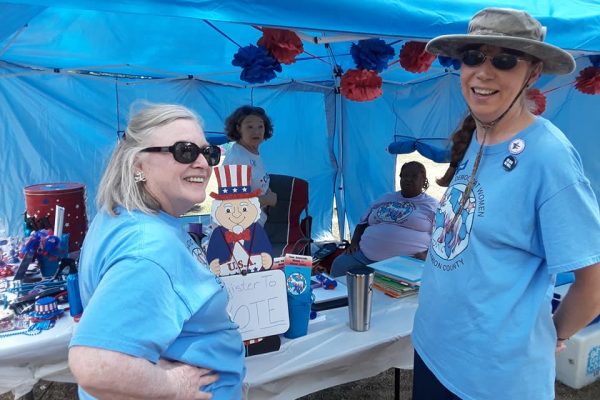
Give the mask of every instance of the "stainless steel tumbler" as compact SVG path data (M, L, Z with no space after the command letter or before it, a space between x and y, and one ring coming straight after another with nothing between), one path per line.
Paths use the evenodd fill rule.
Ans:
M372 295L374 275L374 269L366 266L350 268L346 274L348 293L349 324L350 328L356 331L367 331L370 326L370 321L372 305Z

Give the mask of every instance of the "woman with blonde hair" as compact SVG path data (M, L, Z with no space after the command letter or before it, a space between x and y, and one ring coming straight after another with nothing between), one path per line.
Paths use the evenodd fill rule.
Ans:
M178 218L195 204L204 202L212 165L217 165L220 158L220 148L208 144L198 119L193 112L182 106L160 104L148 106L131 117L125 134L115 150L100 184L97 201L99 210L85 238L80 257L80 288L84 312L70 344L69 366L79 385L79 398L178 399L241 399L244 374L244 350L237 325L231 320L226 310L228 295L220 279L211 272L194 241L184 231Z

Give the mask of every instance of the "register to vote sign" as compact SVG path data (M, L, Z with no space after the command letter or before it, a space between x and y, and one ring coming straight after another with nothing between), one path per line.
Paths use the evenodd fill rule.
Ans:
M222 276L221 279L224 283L229 294L228 313L238 325L243 340L247 340L284 333L289 329L289 320L285 276L282 270L269 270L243 275Z

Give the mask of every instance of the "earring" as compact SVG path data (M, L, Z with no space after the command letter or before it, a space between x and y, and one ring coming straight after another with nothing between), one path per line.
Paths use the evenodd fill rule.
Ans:
M144 172L140 170L139 170L134 173L134 180L136 183L145 182L146 180L146 178Z

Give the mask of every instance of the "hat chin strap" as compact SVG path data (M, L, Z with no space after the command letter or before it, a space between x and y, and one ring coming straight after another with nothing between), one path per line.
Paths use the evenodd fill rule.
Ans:
M468 105L467 106L470 114L475 120L483 129L485 134L499 122L510 110L520 96L523 92L528 86L529 79L531 78L531 71L521 88L505 111L498 117L494 120L490 122L485 122L481 120L476 116Z
M469 107L468 107L470 114L483 129L483 138L474 162L472 171L468 181L460 199L459 206L449 226L450 231L454 231L454 226L458 219L461 215L475 183L475 179L482 157L484 146L485 145L488 133L508 112L516 102L519 97L528 85L529 80L531 77L531 71L530 73L519 91L506 110L496 119L488 123L484 122L477 118Z

